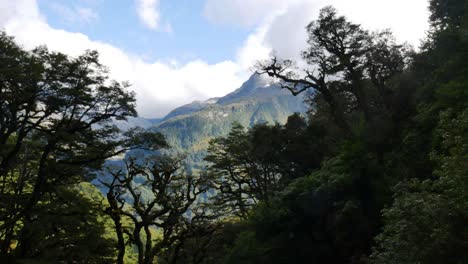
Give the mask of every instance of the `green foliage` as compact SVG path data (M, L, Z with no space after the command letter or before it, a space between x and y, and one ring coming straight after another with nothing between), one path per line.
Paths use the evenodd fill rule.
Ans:
M106 195L109 206L105 211L113 220L118 242L117 246L118 254L117 263L123 263L127 243L135 245L138 253L137 263L144 264L153 263L154 259L171 263L175 262L180 256L180 246L186 242L187 238L193 237L193 233L199 234L211 229L206 219L212 219L206 212L202 204L195 203L199 194L206 192L207 178L185 174L181 166L183 158L152 155L139 159L130 155L124 159L122 168L108 168L112 177L109 183L103 182L108 189ZM123 223L127 220L127 224Z
M322 151L318 165L312 166L312 173L300 174L291 171L293 181L272 192L273 200L258 202L250 211L246 220L247 228L227 250L226 263L467 263L468 235L466 224L468 218L467 115L467 33L466 1L444 1L432 0L430 4L432 29L420 53L411 52L405 45L397 45L389 32L371 33L337 15L336 10L329 7L322 10L318 20L308 25L310 47L302 56L317 69L299 76L292 61L273 58L271 62L259 64L259 71L280 79L283 87L296 94L308 89L314 89L317 95L310 100L316 111L310 115L308 126L277 141L270 139L274 134L259 133L260 137L250 137L244 145L261 145L268 150L268 142L275 142L284 150L292 138L304 144L308 135L313 135L318 144L295 145L289 160L299 164L301 155L293 155L313 148ZM269 158L275 151L269 150L261 153L262 158ZM283 158L276 158L275 164L284 167ZM245 133L255 134L255 128ZM316 163L314 158L305 164ZM277 129L289 131L287 126Z
M241 232L235 241L235 243L228 253L225 255L224 263L234 263L245 264L262 263L262 256L266 255L262 250L261 246L259 246L256 240L255 233L253 232Z
M375 231L372 226L373 216L369 209L368 197L363 194L359 177L348 174L347 161L340 158L327 161L320 170L308 176L300 178L294 181L268 206L262 205L255 207L249 219L255 234L256 241L255 248L250 248L251 251L265 252L261 263L286 263L292 260L296 263L322 262L333 263L342 263L351 258L358 259L367 251L368 243Z
M454 27L456 28L461 26L466 20L466 12L468 5L466 1L462 0L431 0L429 8L431 12L430 19L432 26L439 30L442 30Z
M2 61L0 75L0 258L13 259L34 257L61 261L108 262L109 252L109 245L100 237L104 226L100 219L101 213L96 205L75 194L79 190L75 186L84 180L93 180L95 170L99 169L105 160L133 148L158 148L165 145L161 135L137 130L121 135L113 120L125 121L129 117L136 115L134 94L126 90L128 84L109 80L106 67L100 64L97 51L88 51L74 58L39 47L28 52L15 43L14 39L0 32L0 55ZM152 142L141 142L149 138Z
M288 120L285 126L261 124L256 125L247 131L239 123L235 123L227 136L212 140L205 160L212 163L208 170L209 177L213 178L213 188L217 191L212 199L215 206L219 208L217 210L235 214L246 218L248 209L253 205L263 202L269 203L275 193L281 190L289 182L295 178L306 174L320 162L324 151L322 142L309 140L312 133L319 131L315 126L308 127L305 119L298 114L294 114Z
M113 245L112 239L105 234L112 230L107 227L112 223L103 214L104 205L103 204L104 198L94 186L89 183L83 183L78 186L64 186L58 189L56 193L45 199L32 211L33 219L24 220L20 238L22 242L19 246L20 255L27 257L32 257L36 260L59 263L60 262L81 262L104 263L112 262L114 258Z
M260 201L267 201L270 199L269 195L280 187L281 176L278 167L278 154L271 150L277 147L272 141L267 144L255 144L255 139L263 141L267 140L270 141L275 139L275 137L265 136L265 133L271 133L270 129L275 129L275 128L256 126L248 134L243 127L239 123L235 123L228 136L215 139L211 141L206 160L213 163L209 170L210 177L213 177L213 187L218 191L214 198L214 204L225 210L229 213L245 217L249 208L254 204Z
M466 250L468 246L468 230L466 224L468 217L468 167L467 163L468 157L468 109L455 115L450 110L442 113L436 133L442 142L442 150L433 152L432 156L437 165L434 175L437 178L430 180L414 180L400 184L395 187L396 195L393 205L383 212L385 224L382 234L377 237L378 246L373 256L374 263L463 263L468 261Z

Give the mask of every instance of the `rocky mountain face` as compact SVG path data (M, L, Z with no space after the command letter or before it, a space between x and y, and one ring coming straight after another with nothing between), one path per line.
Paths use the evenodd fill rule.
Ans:
M288 116L296 112L305 112L307 108L303 96L292 96L289 91L280 88L278 84L261 76L254 74L237 90L221 98L214 98L204 101L196 101L173 110L164 118L149 128L159 131L164 134L172 148L171 152L183 153L187 154L187 168L198 170L204 165L203 159L210 140L216 137L225 135L230 131L233 122L237 122L247 127L260 123L268 123L273 124L277 122L282 124L286 122Z

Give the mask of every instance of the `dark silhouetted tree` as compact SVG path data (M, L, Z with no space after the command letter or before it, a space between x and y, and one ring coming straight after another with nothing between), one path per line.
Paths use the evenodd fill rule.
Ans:
M179 250L189 237L202 234L207 220L210 216L203 204L197 202L197 197L208 189L207 178L205 178L185 174L181 166L182 158L173 158L149 155L151 156L137 158L130 156L124 160L125 165L119 169L109 169L112 176L111 182L106 184L108 188L107 197L110 205L106 212L113 218L118 239L118 262L123 264L123 257L125 253L124 233L128 236L129 241L137 247L138 253L138 263L153 263L154 258L166 259L170 263L176 263L180 254ZM131 223L129 227L122 226L122 218L129 219Z

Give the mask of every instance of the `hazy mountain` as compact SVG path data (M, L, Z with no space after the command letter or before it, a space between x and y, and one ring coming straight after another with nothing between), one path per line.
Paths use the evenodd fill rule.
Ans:
M114 120L114 124L120 129L124 131L125 131L131 128L137 127L141 127L147 129L147 128L151 128L155 123L150 120L140 117L130 117L126 120Z

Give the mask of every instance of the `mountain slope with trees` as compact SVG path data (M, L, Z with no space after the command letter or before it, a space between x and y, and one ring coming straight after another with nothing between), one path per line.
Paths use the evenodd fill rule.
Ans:
M178 108L169 113L160 123L155 125L152 130L161 132L166 138L173 152L186 153L187 157L186 162L188 168L198 170L207 164L203 160L206 155L209 141L213 138L226 135L234 123L239 123L246 127L250 127L256 124L265 123L273 124L277 123L284 124L289 116L296 112L305 113L308 107L304 102L305 96L293 96L285 90L281 90L278 84L271 82L267 78L254 74L237 90L223 97L209 99L203 102L196 102Z

